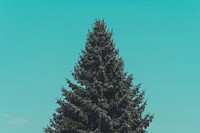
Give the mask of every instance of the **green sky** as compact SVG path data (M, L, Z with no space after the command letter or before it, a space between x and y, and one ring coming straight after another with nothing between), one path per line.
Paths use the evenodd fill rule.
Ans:
M49 124L49 119L56 108L56 98L61 98L61 86L67 87L65 80L66 76L72 80L71 72L78 59L79 54L84 47L87 32L96 18L103 18L107 22L108 28L113 29L114 35L113 37L120 54L123 58L125 63L125 69L130 75L132 72L135 78L134 83L142 82L142 88L146 90L145 96L148 100L147 112L155 113L155 119L148 129L149 133L196 133L200 132L200 108L199 104L200 98L200 36L200 1L194 0L123 0L125 1L104 0L98 1L91 0L0 0L0 133L42 133L42 128Z

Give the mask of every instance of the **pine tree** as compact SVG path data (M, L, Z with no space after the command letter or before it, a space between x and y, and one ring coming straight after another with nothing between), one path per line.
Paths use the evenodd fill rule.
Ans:
M62 88L62 94L65 99L58 99L57 102L59 106L50 121L50 126L48 126L43 130L47 133L145 133L147 128L153 119L153 115L147 114L143 114L146 105L146 101L144 101L144 91L140 91L140 85L133 85L132 82L133 78L132 74L128 75L124 70L124 63L121 57L118 56L119 51L115 47L112 37L112 32L106 29L106 25L104 21L99 19L95 21L92 31L89 30L86 42L85 49L81 51L80 58L74 68L74 72L71 73L78 84L72 83L69 79L65 79L72 91Z

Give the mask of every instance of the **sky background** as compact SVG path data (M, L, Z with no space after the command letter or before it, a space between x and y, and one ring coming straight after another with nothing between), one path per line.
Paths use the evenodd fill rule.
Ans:
M148 133L200 133L200 108L199 104L200 98L200 10L200 2L197 0L135 0L126 1L104 0L98 1L90 0L6 0L0 0L0 133L42 133L44 127L48 124L52 114L58 106L56 104L56 98L61 98L61 87L66 86L65 77L73 80L71 73L81 51L84 47L87 32L91 27L96 18L104 18L108 26L114 33L113 37L120 54L123 58L125 63L125 69L129 74L133 73L135 79L134 84L142 82L142 88L146 90L145 98L149 101L145 112L155 113L155 118L148 129Z

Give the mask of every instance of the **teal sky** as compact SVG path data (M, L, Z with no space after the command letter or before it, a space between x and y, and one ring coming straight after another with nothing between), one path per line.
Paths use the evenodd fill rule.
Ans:
M200 10L200 2L197 0L141 0L124 1L104 0L99 1L89 0L17 0L0 0L0 133L42 133L42 128L49 124L49 119L56 108L56 98L61 97L61 86L67 87L65 80L66 77L72 79L71 72L78 59L80 51L84 48L87 31L91 26L96 18L104 18L109 28L114 30L114 40L119 51L125 62L125 69L130 75L132 72L135 78L134 83L142 82L142 88L146 90L145 96L148 100L147 112L155 113L155 118L148 129L149 133L200 133L200 108L199 104L200 98Z

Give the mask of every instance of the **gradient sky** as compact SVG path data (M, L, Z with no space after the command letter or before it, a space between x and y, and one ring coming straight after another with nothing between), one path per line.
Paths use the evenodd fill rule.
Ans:
M67 77L72 80L71 72L78 59L80 51L84 48L87 31L88 31L96 18L104 18L109 28L114 30L114 40L119 51L125 62L125 69L130 75L132 72L135 78L134 83L142 82L142 88L146 90L145 98L148 99L148 105L145 112L155 113L155 118L148 129L149 133L200 133L200 108L199 104L200 100L200 10L200 2L197 0L135 0L126 1L104 0L99 1L91 0L6 0L0 0L0 133L42 133L42 128L49 124L49 119L57 107L56 102L56 98L61 98L61 86L67 87L64 79Z

